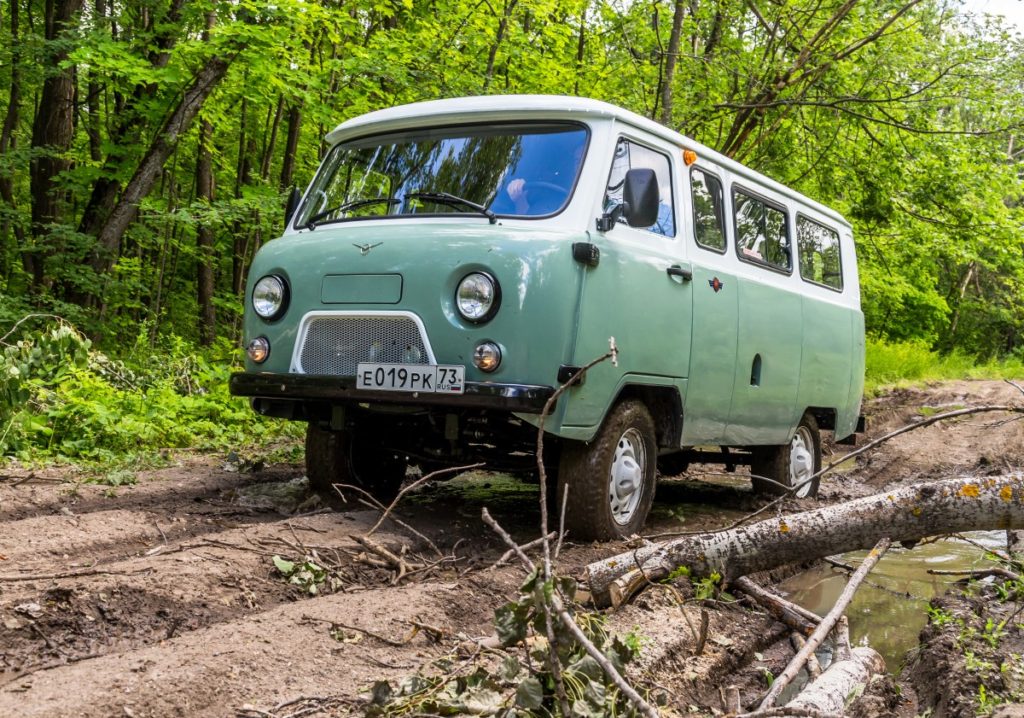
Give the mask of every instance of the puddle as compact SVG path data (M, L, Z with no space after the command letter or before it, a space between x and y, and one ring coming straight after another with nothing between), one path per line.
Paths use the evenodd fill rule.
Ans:
M868 576L857 592L847 611L850 623L851 642L855 645L864 639L883 656L890 672L898 671L908 650L917 646L919 632L926 623L928 600L945 590L958 577L929 575L928 569L967 570L991 565L984 558L984 552L975 546L960 540L949 539L907 550L898 546L891 549ZM822 615L830 610L847 583L848 575L845 571L826 565L789 578L779 586L788 599ZM1005 531L968 533L972 540L988 548L1004 550L1006 545ZM838 557L845 562L857 566L867 552L855 552Z

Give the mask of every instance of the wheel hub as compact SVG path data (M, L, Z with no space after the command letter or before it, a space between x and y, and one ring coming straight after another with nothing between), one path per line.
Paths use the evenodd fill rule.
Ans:
M610 470L609 481L609 494L611 514L617 524L625 525L631 520L642 496L646 462L646 449L640 434L635 428L630 428L622 435L617 443Z
M814 472L813 440L808 429L802 425L795 434L790 446L790 487L806 481ZM810 495L812 488L812 482L806 482L795 493L795 497L802 498Z

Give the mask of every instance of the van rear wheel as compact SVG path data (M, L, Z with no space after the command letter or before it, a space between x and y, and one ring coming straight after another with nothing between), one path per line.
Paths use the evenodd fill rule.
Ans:
M797 498L815 497L818 492L820 477L807 480L821 469L821 440L817 423L813 415L805 413L790 443L786 445L754 448L751 470L753 490L757 493L773 495L783 495L788 493ZM794 491L790 492L791 487L800 486ZM772 481L761 480L759 476Z
M321 493L337 496L333 484L345 484L359 487L383 503L388 504L395 498L406 476L407 462L405 457L388 450L370 437L359 436L351 429L336 431L324 429L311 423L307 427L305 446L306 473L312 488Z
M592 442L566 442L563 446L559 468L557 497L563 496L567 484L569 489L566 511L566 527L571 537L578 540L612 540L636 534L644 525L654 497L657 454L654 423L646 406L637 400L625 400L613 407Z

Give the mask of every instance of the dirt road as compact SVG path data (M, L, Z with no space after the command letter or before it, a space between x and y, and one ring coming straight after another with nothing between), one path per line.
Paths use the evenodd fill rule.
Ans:
M74 484L68 471L0 469L0 716L213 716L286 715L315 697L326 714L358 713L358 699L376 679L400 679L470 639L490 635L494 608L514 597L523 574L517 566L491 567L505 547L479 520L484 506L521 541L535 537L539 523L538 490L494 475L478 474L422 487L396 513L422 536L387 521L372 539L400 555L412 574L393 586L395 572L356 541L377 521L378 513L359 506L319 506L303 493L300 466L280 464L249 473L224 465L222 457L180 457L168 468L140 473L136 485L116 488ZM822 500L833 501L906 481L1024 466L1024 424L984 415L906 435L823 482ZM648 532L717 527L762 504L742 481L702 481L699 466L686 477L662 482ZM1024 403L1024 396L1005 383L965 382L889 395L867 406L875 435L930 411L995 403ZM714 647L677 690L684 704L704 705L716 681L772 638L771 621L749 613L740 628L734 616L714 613L711 631L759 637L738 650L734 642ZM300 563L309 554L334 570L337 591L313 595L289 583L272 561L275 555ZM687 633L682 625L644 626L657 598L629 608L613 621L661 636L647 664L672 654L673 632ZM570 575L597 556L621 550L622 546L569 545L560 555L559 571ZM668 661L654 672L672 670Z

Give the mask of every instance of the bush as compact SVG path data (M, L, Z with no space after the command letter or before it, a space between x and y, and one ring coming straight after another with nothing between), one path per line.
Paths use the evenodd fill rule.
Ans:
M41 458L103 460L143 451L170 448L210 449L235 447L291 433L287 423L264 419L252 412L245 400L229 396L228 379L234 367L225 350L202 355L178 338L167 339L155 350L142 338L123 360L113 359L94 349L89 341L68 323L58 320L42 330L21 329L18 341L2 340L0 359L0 454L30 460Z
M1024 363L1017 357L979 359L960 350L943 354L935 351L924 341L891 342L869 337L866 348L866 382L869 392L890 385L911 382L987 378L991 379L1019 377L1024 376Z

